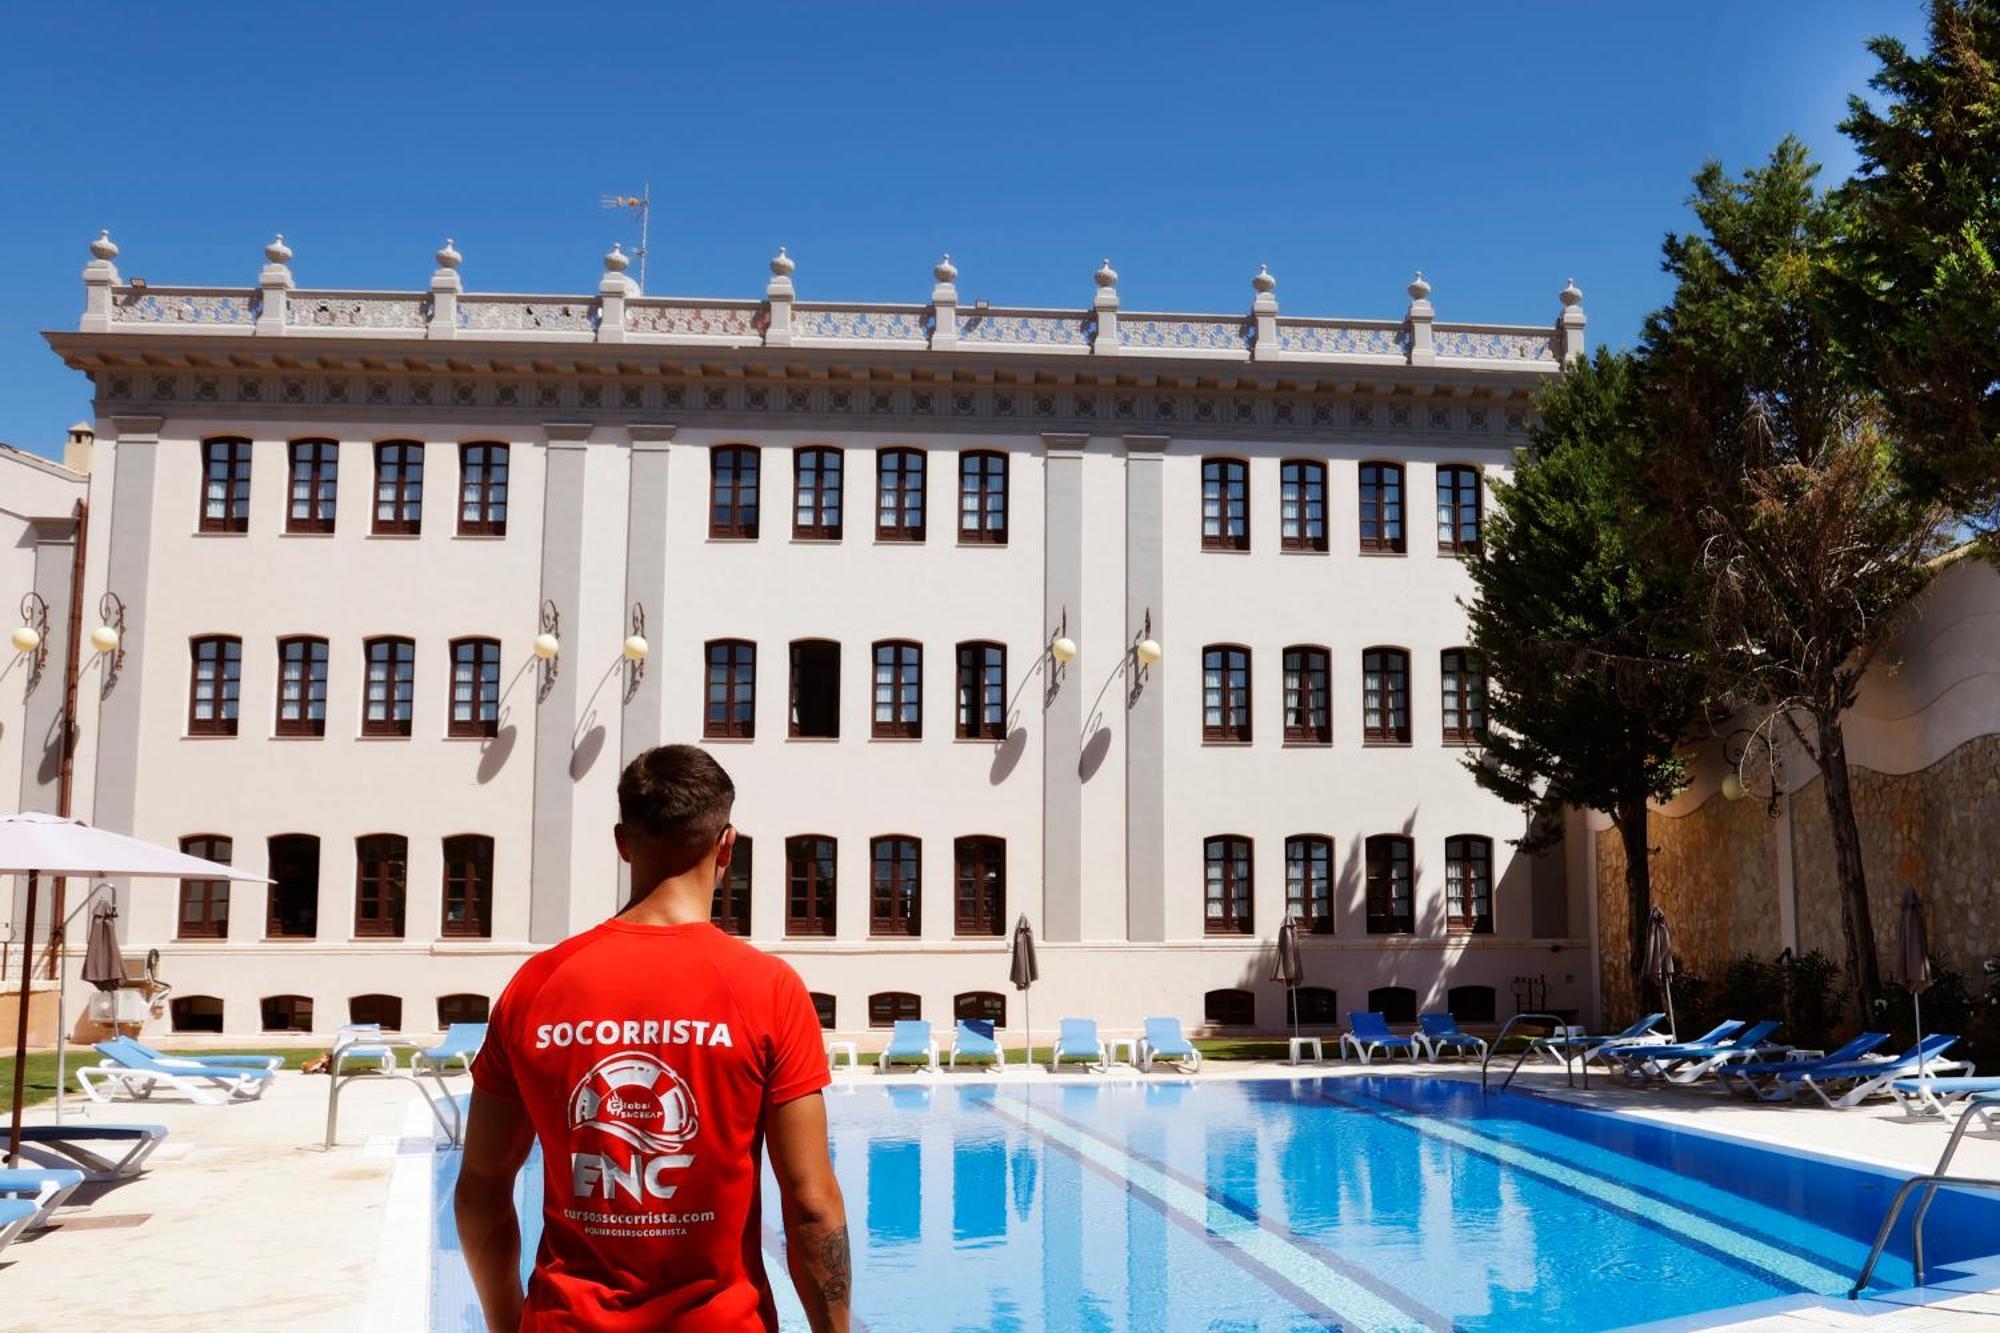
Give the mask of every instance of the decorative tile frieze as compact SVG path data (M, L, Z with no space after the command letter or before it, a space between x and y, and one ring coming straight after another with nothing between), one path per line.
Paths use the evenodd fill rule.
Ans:
M315 328L397 329L420 330L426 327L429 317L429 298L420 295L369 297L296 291L288 294L286 305L286 324L293 327Z
M928 341L927 311L916 307L906 309L821 307L795 306L793 310L793 337L864 340Z
M1554 334L1531 334L1482 329L1456 328L1441 325L1433 327L1433 343L1436 357L1442 358L1553 363L1559 358Z
M166 289L128 290L115 295L110 307L110 319L113 324L158 324L253 328L261 309L261 296L255 291L234 292Z
M1095 333L1095 319L1087 314L1014 313L1001 311L980 311L976 309L959 311L958 337L961 343L998 344L1041 346L1088 347Z
M543 331L568 332L594 332L598 320L594 303L587 300L560 300L538 301L465 295L459 298L457 307L458 327L471 331L516 332Z
M1126 314L1118 319L1118 336L1121 347L1156 349L1246 351L1250 344L1255 324L1247 320L1199 319L1158 315Z
M1278 346L1281 351L1310 355L1407 357L1410 335L1406 326L1383 323L1357 323L1326 321L1289 320L1281 317L1278 322Z

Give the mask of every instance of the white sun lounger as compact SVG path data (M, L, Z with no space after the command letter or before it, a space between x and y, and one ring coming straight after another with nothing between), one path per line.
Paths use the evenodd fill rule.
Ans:
M84 1181L83 1172L72 1169L23 1168L12 1170L0 1170L0 1197L18 1198L30 1203L35 1211L22 1230L34 1229L47 1225L55 1209L61 1206Z
M80 1169L88 1182L101 1183L127 1179L137 1175L151 1155L168 1136L167 1127L155 1124L85 1124L73 1123L22 1126L22 1158L46 1168ZM104 1152L86 1145L104 1145Z
M31 1224L39 1213L36 1205L23 1199L0 1198L0 1252L4 1252L7 1246Z
M218 1106L227 1102L259 1099L276 1072L270 1069L202 1064L178 1059L170 1065L130 1048L99 1044L96 1048L107 1062L77 1069L77 1081L91 1101L107 1102L107 1088L140 1100L148 1099L161 1085L178 1092L195 1103Z

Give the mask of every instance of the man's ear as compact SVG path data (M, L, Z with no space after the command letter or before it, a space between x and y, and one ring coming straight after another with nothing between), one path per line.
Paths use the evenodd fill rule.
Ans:
M614 839L621 861L629 864L631 860L631 853L624 827L620 822L614 826Z
M725 827L718 839L715 863L718 877L727 870L733 858L733 852L738 834L732 824Z

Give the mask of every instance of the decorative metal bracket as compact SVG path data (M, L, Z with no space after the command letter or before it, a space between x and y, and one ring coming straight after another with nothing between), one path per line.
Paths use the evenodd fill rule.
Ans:
M1781 813L1780 799L1783 789L1782 759L1773 737L1761 725L1756 729L1738 728L1726 737L1723 746L1723 755L1731 773L1735 774L1746 792L1763 795L1746 781L1753 768L1762 768L1768 788L1766 807L1767 816L1774 819Z
M22 625L35 631L37 636L37 644L30 654L30 667L25 692L32 693L40 682L45 668L49 649L49 605L37 592L30 591L23 596L21 604Z
M537 703L544 702L552 690L559 674L560 652L547 658L537 657L540 675L537 692ZM537 636L546 635L554 636L560 643L560 611L553 599L545 599L540 609Z
M126 655L126 605L116 593L108 590L100 597L99 608L100 624L109 625L117 634L117 644L110 652L101 691L102 696L108 696L117 683Z
M1131 682L1127 697L1127 708L1135 706L1144 689L1150 673L1150 664L1139 658L1138 645L1152 637L1151 608L1145 610L1142 627L1127 647L1132 667Z
M1043 655L1050 668L1044 691L1044 710L1052 705L1060 690L1062 681L1066 673L1067 665L1055 656L1053 645L1060 639L1067 638L1067 608L1064 604L1058 625L1045 641Z
M626 686L623 700L629 704L634 698L645 675L647 662L644 656L636 658L627 655L625 659L626 671ZM628 637L646 638L646 615L643 603L635 601L632 606L629 624Z

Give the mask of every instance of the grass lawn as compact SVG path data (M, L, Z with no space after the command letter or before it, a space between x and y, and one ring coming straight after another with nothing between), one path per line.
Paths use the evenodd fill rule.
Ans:
M26 1060L26 1079L23 1106L31 1106L54 1099L56 1090L56 1053L52 1050L30 1053ZM196 1049L175 1049L165 1053L174 1057L195 1057L206 1054L248 1054L282 1056L286 1069L297 1069L307 1060L327 1053L329 1046L275 1048L219 1047ZM79 1065L99 1063L101 1057L88 1046L68 1048L67 1055L71 1096L82 1095L73 1073ZM0 1056L0 1115L11 1111L15 1059L12 1055Z

